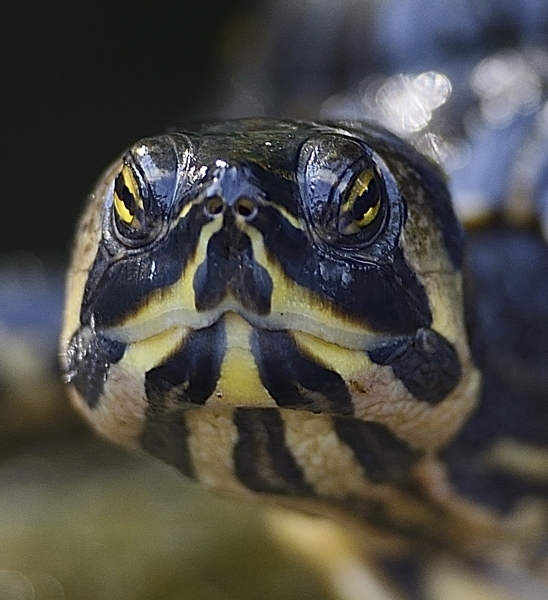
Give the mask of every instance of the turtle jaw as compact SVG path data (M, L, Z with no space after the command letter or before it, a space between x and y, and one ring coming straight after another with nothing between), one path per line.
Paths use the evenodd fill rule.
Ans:
M350 322L341 324L330 318L327 310L327 316L321 319L314 313L310 314L304 308L289 306L284 310L272 311L267 315L259 315L247 310L234 300L227 300L211 311L199 312L182 308L173 307L147 321L134 323L129 323L116 327L106 328L102 333L108 338L114 341L130 344L153 338L173 328L178 328L186 332L197 331L208 328L228 314L240 315L253 329L272 331L291 331L311 335L327 343L336 345L349 350L367 350L390 340L391 336L367 331L354 326Z

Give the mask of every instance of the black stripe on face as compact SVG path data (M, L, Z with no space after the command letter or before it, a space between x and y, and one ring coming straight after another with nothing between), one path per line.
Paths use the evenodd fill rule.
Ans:
M306 496L314 494L312 488L305 480L302 471L285 444L284 423L277 409L261 409L237 408L234 414L234 424L238 431L238 441L234 449L234 457L235 471L239 480L250 489L260 492Z
M395 375L415 398L433 405L442 401L457 385L461 376L461 368L459 358L453 346L442 336L432 329L420 328L413 337L400 338L381 347L369 351L369 356L374 363L381 365L390 365Z
M101 333L93 334L90 329L86 327L78 331L73 337L69 345L67 352L68 363L67 368L67 379L72 383L91 409L95 408L98 404L111 366L121 360L125 352L126 347L124 343L107 338Z
M262 383L279 406L294 408L302 408L314 412L325 412L349 415L353 412L351 397L345 382L339 374L320 365L302 353L288 332L280 331L254 330L251 337L251 349L257 365Z
M336 433L340 439L352 449L356 458L361 465L367 478L375 483L390 482L402 482L407 479L410 469L419 458L420 454L412 449L399 439L384 424L337 416L332 417Z
M175 352L166 362L148 371L145 377L145 387L149 404L155 408L163 407L172 402L202 405L214 391L220 375L221 365L226 346L226 339L223 319L209 327L191 332L185 339L180 349Z
M197 269L193 283L196 307L199 312L214 308L219 305L229 292L239 301L244 308L261 315L268 314L270 310L273 284L270 276L266 270L254 260L251 242L248 236L239 230L233 224L223 228L210 238L207 248L207 258Z
M183 474L189 477L194 477L195 475L188 447L188 440L189 432L184 417L185 412L181 410L168 414L164 414L158 417L151 411L147 411L147 418L140 440L142 447L153 456L175 467Z

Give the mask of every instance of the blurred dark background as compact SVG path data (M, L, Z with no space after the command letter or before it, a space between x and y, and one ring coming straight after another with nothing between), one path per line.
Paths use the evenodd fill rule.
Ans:
M22 0L4 2L0 20L0 130L2 135L0 204L2 219L0 242L0 254L11 252L66 253L83 199L104 167L128 144L145 135L156 133L169 125L205 115L222 94L222 57L231 34L246 18L255 0L146 1L134 0L96 0L92 2Z

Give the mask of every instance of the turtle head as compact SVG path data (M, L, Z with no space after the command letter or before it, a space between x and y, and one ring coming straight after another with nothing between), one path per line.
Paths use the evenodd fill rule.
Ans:
M62 345L63 366L77 405L107 435L132 446L140 442L151 449L160 429L200 413L229 415L242 408L270 408L344 417L377 424L414 449L431 450L445 443L459 427L474 404L479 379L469 356L462 311L461 280L462 231L454 215L441 172L412 149L390 134L368 125L319 124L255 119L208 126L145 139L132 146L105 174L91 198L80 225L68 283L68 297Z

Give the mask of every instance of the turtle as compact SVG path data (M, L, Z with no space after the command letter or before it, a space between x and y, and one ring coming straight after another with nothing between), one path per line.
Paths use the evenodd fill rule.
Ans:
M142 139L130 147L105 171L89 198L78 227L68 277L60 356L64 379L74 404L102 435L128 448L144 450L213 490L326 518L344 528L346 542L336 545L340 530L328 537L336 550L324 552L321 565L335 578L341 574L341 556L356 556L375 576L380 588L340 597L425 598L448 597L438 575L473 578L476 597L487 582L518 597L547 597L548 487L548 384L544 369L548 336L548 250L538 227L516 228L496 218L485 228L466 235L453 210L445 173L438 163L380 125L366 121L311 121L252 118L201 124ZM320 523L310 516L286 534L305 552L315 553L308 532Z

